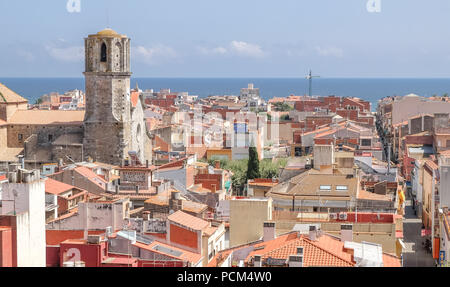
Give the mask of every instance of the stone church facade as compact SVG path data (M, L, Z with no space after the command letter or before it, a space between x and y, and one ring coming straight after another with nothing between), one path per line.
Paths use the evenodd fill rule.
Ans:
M27 166L33 167L48 163L70 163L90 160L115 165L121 165L125 159L131 159L130 154L144 165L147 160L152 163L152 142L144 118L144 106L142 97L138 92L130 89L131 70L130 65L130 39L110 29L106 29L96 34L90 35L85 39L85 59L86 111L39 111L26 109L26 100L4 86L2 91L5 95L0 102L0 109L4 110L3 115L0 111L0 135L4 135L0 141L0 160L0 167L18 160L18 156L23 155Z

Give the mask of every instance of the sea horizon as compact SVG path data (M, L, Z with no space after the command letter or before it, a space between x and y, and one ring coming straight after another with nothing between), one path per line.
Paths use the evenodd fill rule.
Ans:
M253 83L260 91L261 97L266 100L276 97L286 97L290 95L307 95L309 88L309 82L306 78L294 77L201 77L131 77L131 89L137 84L141 90L152 89L156 92L162 89L169 89L173 92L187 92L191 95L197 95L202 98L213 95L239 95L241 88L246 88L249 83ZM378 101L382 98L390 96L402 96L413 93L425 97L450 93L450 78L369 78L328 77L313 79L313 96L326 96L333 95L341 97L357 97L372 102L372 111L376 108ZM84 77L0 77L0 82L4 84L33 103L43 95L54 92L63 93L67 91L76 89L85 91Z

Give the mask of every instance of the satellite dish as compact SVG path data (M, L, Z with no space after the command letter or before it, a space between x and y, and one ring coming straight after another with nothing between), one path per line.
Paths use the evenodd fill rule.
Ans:
M214 167L213 166L209 166L208 169L209 174L214 174Z

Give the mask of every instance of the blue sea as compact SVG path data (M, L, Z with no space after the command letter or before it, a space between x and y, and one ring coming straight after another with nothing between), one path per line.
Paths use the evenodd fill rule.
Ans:
M170 89L174 92L189 92L189 94L204 97L211 95L239 95L241 88L247 87L248 83L253 83L256 88L260 88L261 96L266 100L275 97L286 97L292 94L297 95L303 95L308 94L308 80L297 78L132 78L131 87L135 87L137 82L141 90L150 89L157 91L164 89ZM384 79L378 78L374 79L358 78L320 78L313 81L313 95L322 96L334 95L344 97L358 97L371 102L374 110L379 99L388 96L401 96L412 93L422 96L442 95L450 92L450 79ZM40 97L51 92L63 93L66 91L75 89L84 90L84 78L0 78L0 82L6 85L33 103Z

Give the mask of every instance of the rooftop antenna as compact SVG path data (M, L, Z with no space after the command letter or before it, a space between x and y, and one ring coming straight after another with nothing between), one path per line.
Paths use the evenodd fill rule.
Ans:
M313 78L320 78L320 76L314 76L313 77L312 72L310 69L309 74L306 78L308 81L309 79L309 96L311 99L312 95L312 82Z

